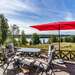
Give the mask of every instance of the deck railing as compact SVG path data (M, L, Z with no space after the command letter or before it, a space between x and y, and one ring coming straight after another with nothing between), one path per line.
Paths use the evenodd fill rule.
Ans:
M75 60L75 50L59 50L61 51L57 50L56 50L55 54L55 58L59 58L67 60Z
M75 61L75 50L59 50L61 51L57 50L55 52L55 59L62 59L67 60L71 60ZM1 59L2 54L0 52L0 61Z

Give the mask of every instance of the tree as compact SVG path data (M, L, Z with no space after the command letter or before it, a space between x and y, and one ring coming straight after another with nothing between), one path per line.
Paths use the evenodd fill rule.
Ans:
M14 46L18 46L18 42L15 38L13 39L14 45Z
M1 15L0 13L0 26L1 38L2 38L1 41L3 45L6 40L8 35L8 30L9 26L8 25L7 20L2 13Z
M52 42L58 42L58 39L55 35L51 37Z
M24 31L22 31L21 35L22 33L21 40L22 44L24 45L28 44L27 43L26 37Z
M48 44L51 44L52 40L51 42L51 37L49 35Z
M63 38L61 36L60 41L61 42L63 42Z
M0 30L0 44L2 43L1 40L2 42L1 32Z
M72 36L72 42L75 42L75 36Z
M13 24L12 29L12 34L15 35L19 35L19 27L15 24Z
M40 38L35 32L32 36L32 44L35 45L40 43Z
M20 45L20 37L19 37L19 32L20 30L19 30L19 26L15 24L14 24L11 26L11 32L12 32L12 40L14 45L15 45L15 42L17 44ZM16 36L17 37L18 41L14 40ZM17 43L16 42L17 42Z
M32 45L32 41L30 40L29 44Z
M65 39L65 42L71 42L72 41L71 37L67 36L63 39Z

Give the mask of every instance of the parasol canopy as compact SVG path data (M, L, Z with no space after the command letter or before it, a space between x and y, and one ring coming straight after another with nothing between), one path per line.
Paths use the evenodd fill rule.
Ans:
M75 30L75 21L66 21L68 22L64 21L65 22L54 22L45 24L35 25L30 27L37 29L41 31L45 31L52 30L52 31L57 30L59 31L59 40L60 38L60 34L61 36L60 31L61 30ZM59 51L60 49L60 39L59 41Z
M43 24L32 26L31 27L39 30L42 31L55 30L74 30L75 28L75 21L71 21L67 22L55 22L51 23Z

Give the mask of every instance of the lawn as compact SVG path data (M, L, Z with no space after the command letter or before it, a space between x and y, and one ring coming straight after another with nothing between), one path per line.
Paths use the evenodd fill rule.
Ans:
M60 50L75 50L75 43L71 43L64 42L60 43ZM30 45L24 46L24 45L21 47L28 47L39 48L43 51L46 51L47 53L48 49L48 48L50 44L40 44L38 45ZM53 43L56 48L56 50L59 50L59 43Z

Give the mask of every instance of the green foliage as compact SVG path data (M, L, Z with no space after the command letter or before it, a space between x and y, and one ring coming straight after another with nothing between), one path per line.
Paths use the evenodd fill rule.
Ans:
M51 39L52 42L58 42L58 37L56 36L52 36Z
M52 41L50 36L49 35L48 44L51 44Z
M75 44L75 36L72 36L72 42L74 42Z
M0 31L0 45L2 41L1 33Z
M22 33L21 40L22 44L25 45L27 44L26 36L23 30L22 32L21 35Z
M32 41L30 39L29 45L32 45Z
M62 37L60 37L60 42L63 42L64 41Z
M8 30L9 26L8 25L7 20L4 16L4 15L1 14L0 17L0 28L1 36L0 34L1 38L1 43L4 44L4 43L7 38L8 34Z
M18 46L18 42L15 38L14 40L13 38L14 46Z
M8 31L8 35L7 39L9 43L10 41L13 42L13 36L11 31L9 29Z
M40 38L35 32L32 36L32 44L35 45L40 43Z
M64 39L65 42L72 42L72 41L71 37L67 37L67 35Z

